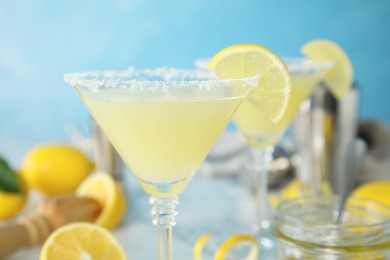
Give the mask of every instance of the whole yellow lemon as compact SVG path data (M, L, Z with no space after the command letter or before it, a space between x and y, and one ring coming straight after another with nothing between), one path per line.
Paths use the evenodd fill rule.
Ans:
M359 186L352 192L352 196L354 197L373 200L388 206L389 208L390 206L390 181L373 181L375 182L370 182L363 184Z
M37 147L29 152L24 159L20 170L29 187L36 189L48 195L59 195L68 194L74 192L80 184L91 172L94 168L94 164L90 161L84 153L72 146L61 144L51 144Z
M18 176L19 182L21 186L21 192L15 193L8 192L2 191L0 189L0 222L4 220L6 220L10 219L15 216L23 210L27 202L28 198L28 189L26 185L21 176Z
M9 219L13 217L23 210L22 209L25 207L27 201L27 197L25 194L15 193L11 193L0 191L0 221Z

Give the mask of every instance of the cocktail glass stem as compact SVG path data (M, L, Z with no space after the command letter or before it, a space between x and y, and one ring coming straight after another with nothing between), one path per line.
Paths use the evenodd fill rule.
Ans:
M269 211L268 196L268 173L272 161L274 148L273 146L267 146L269 147L258 149L253 149L253 158L255 170L257 174L258 182L256 189L256 208L257 218L258 224L256 228L256 232L259 236L260 246L260 250L264 251L273 248L274 244L271 236L270 229Z
M149 201L152 206L151 212L153 216L153 225L157 226L158 232L158 260L172 260L172 227L176 224L175 217L177 214L176 207L179 202L178 197L161 198L157 198L152 196Z

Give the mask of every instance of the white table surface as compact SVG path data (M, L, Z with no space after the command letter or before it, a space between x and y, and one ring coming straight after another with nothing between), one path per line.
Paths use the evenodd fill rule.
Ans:
M245 170L240 167L240 162L230 160L222 162L215 161L215 157L225 158L227 153L242 149L242 143L235 141L231 134L224 133L212 151L210 158L214 156L214 160L202 164L198 172L193 178L186 190L179 196L180 202L178 209L177 224L174 228L173 235L173 255L175 260L183 260L192 259L192 249L197 239L204 233L212 233L216 236L214 240L210 242L208 249L215 249L219 243L232 234L245 232L249 231L255 220L254 198L249 187L250 181L247 176ZM156 230L152 223L151 208L148 201L149 197L140 187L134 176L127 172L123 183L128 199L128 212L122 224L113 233L125 249L128 259L135 260L150 260L157 259L157 235ZM366 181L373 179L379 180L390 179L388 174L390 167L390 156L379 161L369 157L364 161L362 178ZM6 260L32 260L39 259L40 247L18 251ZM212 252L207 250L204 260L212 259ZM217 178L206 177L215 174Z
M174 259L192 259L192 249L195 242L202 234L210 232L216 235L210 247L216 246L223 239L227 238L230 234L242 232L250 229L250 225L255 221L254 199L246 182L241 176L211 178L206 176L211 169L205 163L194 177L185 191L179 196L180 202L178 206L177 224L174 228L173 235L173 251ZM128 258L134 260L157 259L157 235L156 230L152 223L151 208L148 201L149 197L140 187L135 178L130 173L126 172L126 177L123 183L128 197L128 212L123 222L113 233L123 246ZM30 260L39 259L41 246L18 251L6 259L10 260Z
M217 239L221 239L229 234L242 231L248 228L254 215L253 204L253 198L246 186L240 180L232 178L222 179L210 179L200 175L195 176L185 192L180 197L180 203L178 206L177 224L174 228L173 237L173 252L175 259L192 259L192 248L198 237L204 233L209 232L216 234ZM152 218L150 212L150 206L148 202L148 197L141 189L136 182L134 178L127 178L129 203L129 209L124 221L113 233L123 246L129 259L139 260L148 259L157 259L157 238L155 227L151 224ZM30 260L39 259L40 247L35 247L27 250L21 250L6 259L13 260Z

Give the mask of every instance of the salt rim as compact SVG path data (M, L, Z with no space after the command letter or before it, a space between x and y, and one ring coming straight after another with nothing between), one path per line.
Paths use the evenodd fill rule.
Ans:
M138 70L133 67L129 67L128 69L115 71L116 70L94 71L74 73L68 73L64 74L64 81L72 86L84 87L93 92L98 92L100 88L122 88L132 90L143 90L146 88L150 90L156 90L160 88L177 87L188 87L196 85L200 88L212 89L225 86L229 83L236 82L240 82L248 84L251 87L256 87L260 76L256 76L238 79L226 79L222 80L218 79L213 72L203 69L176 69L164 67L153 69L146 69Z
M289 70L292 74L297 73L315 73L321 71L325 71L330 69L334 67L335 64L332 61L320 63L316 63L307 58L303 57L284 57L283 60L286 64Z

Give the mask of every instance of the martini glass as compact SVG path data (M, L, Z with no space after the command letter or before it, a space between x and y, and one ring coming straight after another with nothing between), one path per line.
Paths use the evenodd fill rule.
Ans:
M285 61L292 76L292 90L290 100L285 114L278 124L274 124L270 119L259 110L247 99L243 102L233 117L235 123L251 147L251 167L258 179L256 190L256 206L258 223L254 227L254 232L259 236L260 242L260 248L263 256L269 255L271 257L274 244L269 228L270 226L270 216L268 201L268 194L267 190L268 184L268 172L272 158L274 147L287 128L297 112L302 102L308 98L316 87L324 77L327 69L330 68L331 64L313 64L310 60L302 58L287 58Z
M172 259L172 228L175 224L176 206L179 202L177 195L183 191L193 175L226 126L236 109L245 98L251 87L257 85L257 78L226 80L218 80L209 72L198 70L178 70L165 68L150 70L137 70L132 68L122 71L106 71L65 74L65 81L75 89L95 119L125 162L130 168L145 191L151 196L149 201L152 206L153 223L158 229L158 259Z

